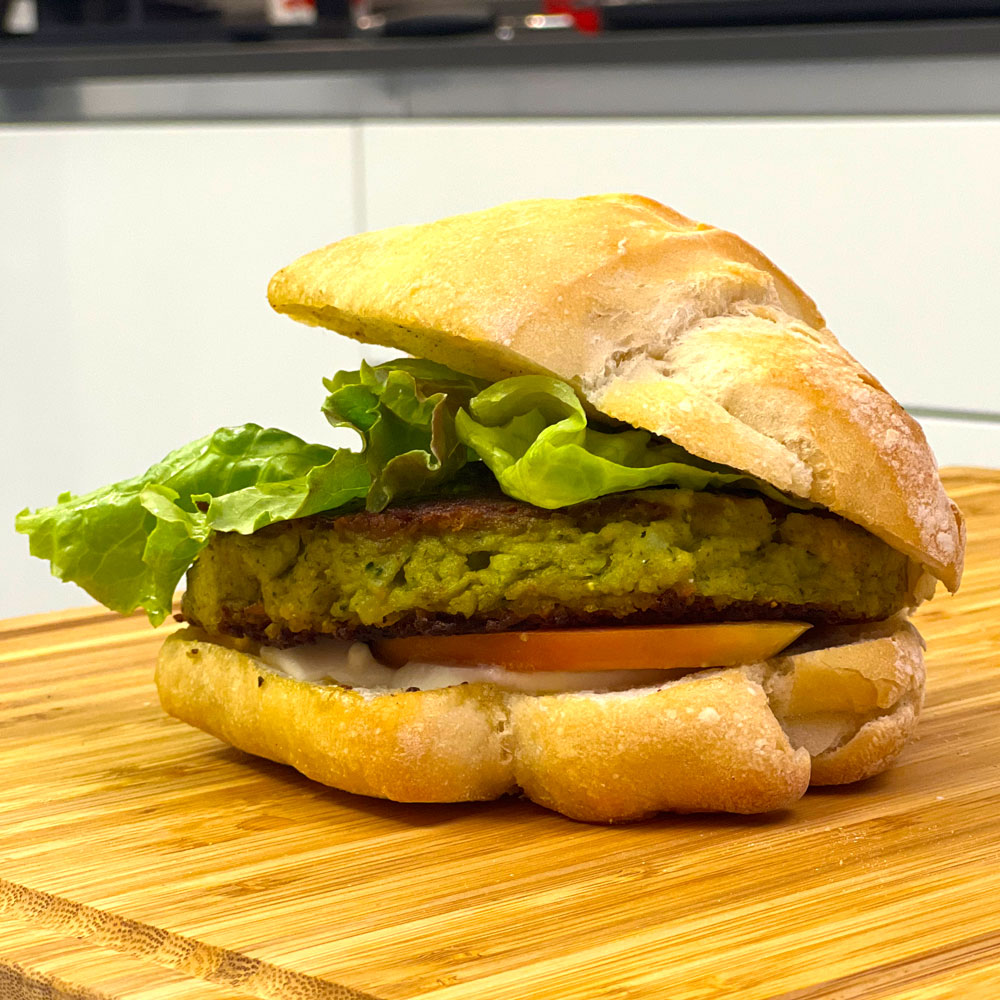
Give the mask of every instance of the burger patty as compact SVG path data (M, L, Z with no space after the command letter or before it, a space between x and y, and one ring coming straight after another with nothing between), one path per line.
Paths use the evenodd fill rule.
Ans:
M654 624L757 619L791 619L828 624L881 620L900 610L907 598L907 558L859 527L824 511L799 512L760 497L658 488L614 495L551 512L501 496L429 501L373 513L321 515L271 525L251 535L216 533L191 569L181 612L185 619L215 633L248 638L273 645L293 645L325 634L345 639L597 625Z

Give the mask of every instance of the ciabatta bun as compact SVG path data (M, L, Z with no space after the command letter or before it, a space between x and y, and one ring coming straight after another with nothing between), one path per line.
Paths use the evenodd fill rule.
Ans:
M165 711L247 752L292 766L312 779L351 792L408 802L448 802L492 799L520 791L536 802L577 819L604 822L634 820L662 811L759 813L790 807L810 785L851 782L881 771L894 760L913 731L923 696L921 640L908 621L897 619L879 625L809 634L809 644L763 663L691 673L677 680L625 692L525 694L481 682L426 691L361 690L297 680L270 668L254 655L215 643L198 630L185 629L166 639L155 677Z
M730 233L691 220L646 198L608 194L595 198L519 202L430 224L358 235L304 256L273 277L268 297L278 311L366 342L393 347L490 380L528 373L546 373L572 384L592 417L661 434L702 458L732 466L854 521L910 558L912 603L929 597L935 576L953 590L961 578L964 539L961 517L941 486L933 456L919 427L877 381L840 346L811 300L760 252ZM921 638L902 615L880 625L811 630L797 646L765 662L701 671L627 691L530 694L484 682L420 691L357 688L297 680L206 634L186 630L168 639L160 658L157 681L165 710L249 752L292 765L313 779L352 792L404 801L441 802L490 799L519 790L542 805L582 820L619 822L666 811L764 812L789 807L812 784L852 782L880 772L898 755L913 731L924 694Z
M651 200L625 194L578 199L523 201L432 223L358 235L308 254L273 276L268 297L277 311L366 342L390 346L490 380L530 372L550 373L572 384L592 411L667 437L698 456L740 469L853 520L909 556L954 590L961 578L964 538L961 516L941 487L937 467L921 429L875 379L838 344L811 299L761 253L732 233L693 221Z

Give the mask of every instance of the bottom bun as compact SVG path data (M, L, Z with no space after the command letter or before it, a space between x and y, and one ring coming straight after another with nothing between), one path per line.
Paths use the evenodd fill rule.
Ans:
M626 691L537 694L509 691L488 682L425 690L360 689L297 680L267 666L255 656L216 643L195 629L183 629L166 640L157 666L157 685L165 711L245 751L292 766L314 780L350 792L407 802L450 802L493 799L520 790L534 801L576 819L599 822L636 820L662 811L758 813L790 807L811 784L849 783L883 771L896 758L914 730L923 695L924 678L921 637L905 619L898 618L874 626L819 630L771 661L744 666L692 672L676 680Z

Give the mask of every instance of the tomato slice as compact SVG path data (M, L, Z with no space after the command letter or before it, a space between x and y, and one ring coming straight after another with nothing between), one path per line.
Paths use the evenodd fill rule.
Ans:
M377 640L370 644L375 658L395 669L413 661L452 666L497 666L516 671L587 671L653 669L687 669L736 665L764 660L782 650L810 627L806 623L777 621L639 627L572 629L490 633L447 636L422 636Z

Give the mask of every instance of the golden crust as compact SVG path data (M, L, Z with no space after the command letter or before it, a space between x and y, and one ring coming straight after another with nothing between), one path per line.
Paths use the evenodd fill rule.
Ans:
M529 372L549 373L571 382L593 410L671 438L697 455L745 470L853 520L908 554L955 590L961 576L964 538L960 515L942 490L934 458L919 427L873 377L840 346L809 298L760 252L733 234L688 219L650 200L626 194L577 199L526 201L432 223L354 236L305 256L273 276L268 295L276 310L364 341L392 346L491 379Z
M662 811L758 813L787 808L800 798L809 784L809 753L793 748L768 707L765 692L738 667L701 674L659 688L617 693L515 696L510 704L516 781L530 799L578 820L616 822L643 818Z
M795 744L806 746L812 756L812 785L845 784L875 775L889 767L912 737L923 702L925 679L923 641L915 627L901 617L886 622L857 628L817 629L809 638L809 648L789 656L779 656L769 661L770 672L763 682L772 708Z
M157 684L165 711L248 752L291 765L313 779L352 792L403 801L443 802L491 799L520 788L531 800L580 820L620 823L665 811L765 812L791 806L811 783L846 783L880 772L896 758L912 731L924 687L919 635L903 619L864 629L829 630L826 637L836 646L790 653L761 664L697 673L660 686L616 693L523 694L480 683L420 692L361 691L302 682L270 670L254 657L213 643L191 628L168 637L158 660Z
M163 708L170 714L252 754L290 765L314 780L349 792L407 802L445 802L493 799L513 789L509 753L502 738L506 714L499 691L470 685L417 693L380 694L301 682L269 669L249 655L207 641L196 630L184 629L166 639L158 660L156 682Z

